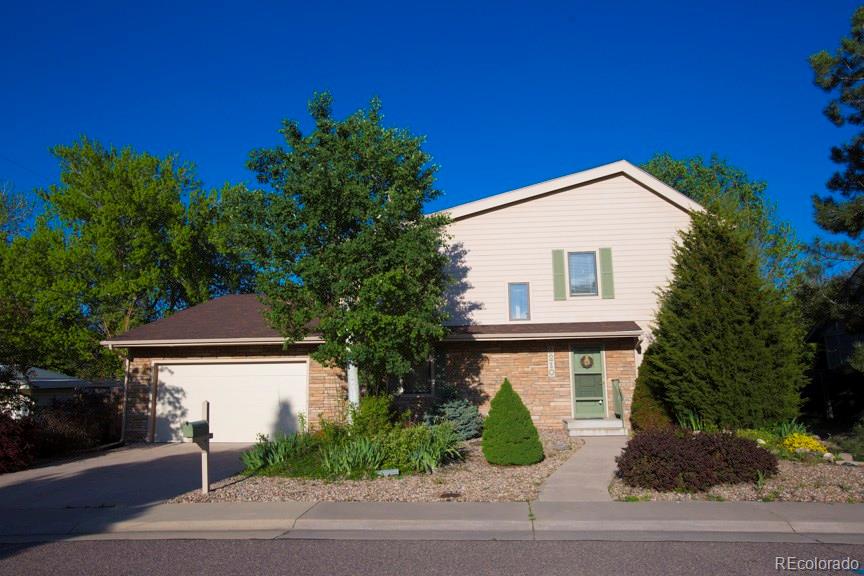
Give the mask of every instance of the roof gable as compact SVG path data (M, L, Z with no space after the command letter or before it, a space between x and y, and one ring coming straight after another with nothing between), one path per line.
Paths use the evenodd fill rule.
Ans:
M447 214L455 221L555 193L562 192L598 181L620 176L625 176L673 205L686 212L703 211L702 206L693 200L669 186L647 172L625 160L615 162L495 195L459 205L436 212L438 214Z

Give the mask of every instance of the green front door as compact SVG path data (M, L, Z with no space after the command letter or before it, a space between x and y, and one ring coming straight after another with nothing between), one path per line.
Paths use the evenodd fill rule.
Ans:
M604 395L604 376L602 352L597 349L573 349L572 354L573 378L573 396L574 400L573 416L578 419L599 418L604 418L606 413Z

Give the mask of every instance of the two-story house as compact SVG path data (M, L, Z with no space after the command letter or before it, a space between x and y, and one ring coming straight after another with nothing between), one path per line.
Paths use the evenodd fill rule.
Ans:
M689 227L689 214L700 205L624 160L457 206L446 211L451 217L451 273L456 281L448 298L450 331L429 363L401 381L402 401L420 402L445 385L486 408L505 377L523 398L538 428L568 426L574 434L624 434L642 348L650 341L650 329L657 305L657 291L670 281L673 248L680 231ZM278 334L264 322L256 295L224 296L135 329L104 344L128 350L125 429L127 440L176 441L182 421L199 417L201 402L209 400L214 441L253 441L257 434L294 429L300 412L314 425L320 418L338 418L345 405L344 371L320 366L308 355L321 341L312 336L285 349Z

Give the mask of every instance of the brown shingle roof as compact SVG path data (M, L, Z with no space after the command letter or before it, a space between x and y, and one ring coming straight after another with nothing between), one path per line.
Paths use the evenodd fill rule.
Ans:
M268 325L263 315L265 308L256 295L252 294L223 296L178 312L169 317L135 328L105 342L112 345L121 346L132 343L143 345L148 342L171 342L191 340L215 340L222 341L258 339L277 342L281 340L279 333ZM637 336L641 331L640 327L633 321L603 322L527 323L458 326L449 328L448 339L467 340L500 337L504 339L558 334L576 336Z
M181 311L170 316L135 328L107 342L120 344L130 341L140 341L258 338L266 339L279 337L279 333L268 325L263 315L264 306L255 294L239 294L219 297Z

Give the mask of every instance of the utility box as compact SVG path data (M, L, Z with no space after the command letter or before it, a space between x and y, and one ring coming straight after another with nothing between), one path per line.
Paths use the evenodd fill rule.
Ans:
M209 423L205 420L199 420L197 421L186 421L182 426L181 430L183 437L195 440L209 439L211 436L209 432Z

